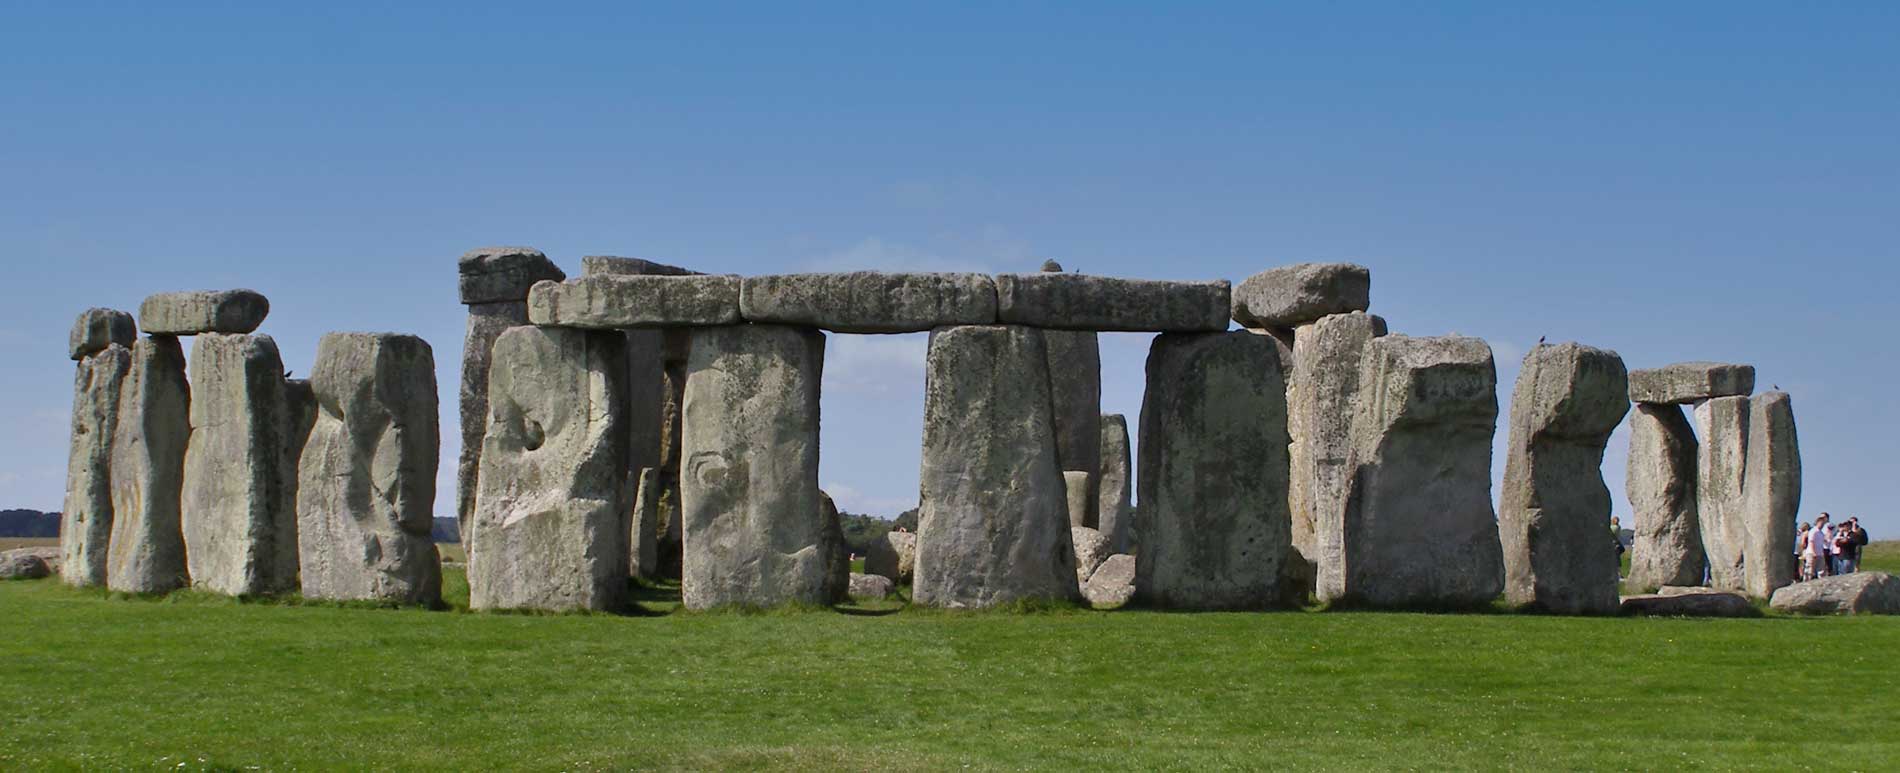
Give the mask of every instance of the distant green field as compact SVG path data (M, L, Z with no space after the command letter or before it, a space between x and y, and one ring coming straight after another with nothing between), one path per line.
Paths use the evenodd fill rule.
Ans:
M29 547L56 547L60 544L58 538L0 538L0 551Z
M813 769L1604 768L1788 769L1814 767L1812 700L1786 688L1792 668L1821 654L1865 688L1829 692L1826 712L1855 742L1829 747L1827 768L1881 769L1900 759L1900 695L1878 685L1900 684L1900 618L1589 619L1540 616L1297 612L1234 614L1062 611L1011 615L860 608L747 615L671 613L676 588L645 590L642 616L488 614L245 602L186 593L159 600L117 597L42 580L0 583L0 682L10 689L0 732L0 769L95 768ZM456 604L466 601L466 580L451 568L447 591Z

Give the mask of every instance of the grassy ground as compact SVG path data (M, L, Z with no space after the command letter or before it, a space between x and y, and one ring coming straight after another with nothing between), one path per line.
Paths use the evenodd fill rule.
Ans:
M58 547L60 541L56 538L0 538L0 551L10 550L18 548L35 547Z
M830 769L1331 767L1336 768L1811 768L1814 696L1787 690L1796 669L1821 654L1857 688L1829 693L1828 728L1856 740L1829 748L1828 768L1885 768L1900 758L1900 695L1878 686L1900 684L1900 618L1692 620L1362 613L1170 614L1146 612L954 613L865 609L779 613L537 616L255 603L185 593L156 601L66 589L55 581L0 582L0 683L10 688L0 731L0 769L89 768L804 768ZM648 613L667 611L676 588L649 588L641 598ZM466 600L466 582L449 570L451 600Z

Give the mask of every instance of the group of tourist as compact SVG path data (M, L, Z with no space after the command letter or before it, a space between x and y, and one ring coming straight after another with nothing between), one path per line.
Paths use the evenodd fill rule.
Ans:
M1801 580L1809 580L1821 577L1855 573L1858 569L1862 547L1868 544L1868 535L1856 517L1850 517L1838 525L1832 524L1830 514L1822 512L1812 524L1804 522L1799 525L1795 551L1800 562Z

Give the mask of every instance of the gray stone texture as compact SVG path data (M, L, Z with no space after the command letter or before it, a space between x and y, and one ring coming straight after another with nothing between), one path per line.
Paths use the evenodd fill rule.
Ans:
M0 580L31 580L45 578L53 573L52 567L39 555L27 550L22 549L0 552Z
M294 496L295 479L289 435L292 430L283 364L274 341L268 336L205 334L196 337L190 363L190 435L184 462L180 516L190 576L195 587L230 595L270 594L297 588L298 554Z
M1717 590L1743 590L1746 454L1748 443L1750 404L1748 397L1726 396L1711 399L1694 406L1694 420L1699 441L1696 488L1698 527L1709 569L1710 585Z
M120 397L118 422L111 451L112 496L114 516L105 584L110 590L131 593L163 593L190 584L180 514L184 467L190 433L190 390L184 353L177 337L139 339L131 349L131 366Z
M1077 525L1096 527L1099 522L1096 506L1096 476L1100 467L1101 368L1098 335L1093 332L1046 330L1043 335L1048 364L1058 463L1064 471L1078 471L1088 475L1088 487L1082 497L1071 501L1083 519Z
M889 597L894 590L894 584L889 578L881 575L871 574L850 573L848 577L848 594L850 598L862 600L877 600Z
M1137 565L1135 556L1127 554L1116 554L1108 557L1091 575L1083 587L1084 597L1093 608L1102 609L1118 607L1127 603L1134 596Z
M438 406L433 355L430 346L418 337L398 334L332 333L321 338L310 381L318 409L298 466L297 515L302 594L308 598L379 601L431 605L441 602L440 556L431 538L439 449Z
M820 510L823 530L821 548L826 557L827 567L824 596L829 603L840 603L848 599L851 571L851 549L844 537L840 512L832 498L820 490Z
M584 256L581 261L583 275L589 276L604 275L658 275L677 276L698 275L699 272L677 266L642 259L611 256Z
M1505 595L1510 604L1558 614L1615 614L1618 610L1619 559L1609 534L1612 497L1602 478L1602 462L1608 438L1629 410L1627 372L1616 352L1570 343L1536 345L1524 358L1514 391L1498 522L1506 573Z
M1071 530L1071 538L1076 555L1076 571L1078 584L1085 584L1095 571L1113 552L1110 548L1107 538L1097 530L1087 527L1073 526Z
M683 539L681 526L680 491L682 461L683 403L691 336L689 329L676 328L664 331L662 392L660 456L659 470L661 494L659 500L660 520L664 527L657 547L661 578L678 579L681 573Z
M1183 609L1261 609L1281 602L1280 573L1289 548L1287 408L1282 363L1278 348L1270 339L1241 330L1229 333L1165 334L1154 339L1146 364L1146 386L1140 423L1138 488L1142 519L1136 583L1137 599L1150 606Z
M898 333L921 332L944 326L995 323L997 302L993 280L988 275L968 273L897 273L861 271L845 273L780 274L748 277L743 280L740 299L740 314L749 322L812 326L839 333Z
M1088 519L1091 479L1089 473L1081 471L1065 470L1063 474L1066 510L1068 514L1069 522L1072 527L1085 527Z
M739 301L741 281L737 275L595 275L565 282L545 282L535 285L528 296L529 318L535 325L599 329L677 326L730 326L741 322Z
M889 532L881 538L873 540L867 548L863 563L866 573L881 575L890 578L896 583L908 585L913 582L916 553L917 534L907 532Z
M625 343L619 333L518 326L505 332L495 341L488 393L488 413L472 532L465 534L472 609L618 609L626 603L631 511L626 476L627 438L625 427Z
M995 277L998 300L998 320L1003 323L1072 330L1143 332L1218 332L1228 328L1230 285L1226 280L1187 282L1111 278L1071 273L1044 272L1031 274L1000 274Z
M1379 316L1356 312L1329 315L1295 329L1291 351L1291 374L1287 386L1290 470L1289 481L1292 550L1287 559L1285 582L1287 594L1300 599L1314 591L1319 557L1316 525L1320 513L1331 513L1343 506L1349 480L1350 426L1359 390L1360 362L1368 342L1387 334L1386 322Z
M1743 590L1750 596L1769 599L1776 589L1796 580L1795 532L1802 485L1802 469L1795 422L1790 396L1777 390L1754 395L1749 401L1750 411L1742 514Z
M1619 606L1620 614L1635 616L1717 617L1752 617L1760 614L1747 598L1735 593L1702 589L1691 592L1647 594L1622 597Z
M528 247L485 247L466 252L458 261L458 284L460 300L465 305L523 301L534 284L541 281L560 281L566 278L565 273L539 251Z
M1423 338L1389 335L1368 343L1361 362L1360 395L1352 421L1346 495L1338 509L1319 513L1317 528L1319 554L1317 597L1324 603L1396 607L1475 607L1490 603L1502 591L1504 578L1502 550L1490 493L1491 448L1498 412L1495 368L1490 349L1482 340L1455 336Z
M1243 281L1232 290L1232 318L1244 327L1288 329L1316 321L1329 315L1362 312L1369 308L1370 274L1366 267L1348 263L1302 263L1258 272Z
M637 477L631 527L630 548L630 575L644 580L656 579L658 575L658 544L663 526L659 521L659 502L660 492L658 470L650 467L641 470Z
M261 293L247 289L218 291L209 290L162 293L147 297L141 304L137 326L149 336L184 336L210 333L249 334L260 326L269 313L269 302Z
M1678 405L1637 403L1630 415L1630 447L1627 461L1626 490L1633 514L1634 536L1630 550L1631 560L1627 583L1636 588L1700 584L1706 569L1696 501L1696 463L1698 442L1684 410Z
M1775 591L1770 602L1771 608L1786 613L1817 614L1872 614L1891 615L1900 614L1900 579L1884 572L1859 572L1851 574L1831 576L1784 586Z
M681 489L683 532L682 598L687 609L830 603L835 589L818 484L820 395L825 337L815 329L764 325L737 325L694 330L683 407L683 467Z
M115 344L128 349L133 346L138 334L135 321L130 313L106 308L89 308L78 316L69 335L69 354L71 359L77 361L88 355L98 353Z
M70 439L66 483L60 530L63 578L68 584L81 587L103 585L106 581L109 545L114 521L110 462L119 414L122 389L132 362L131 352L124 346L113 344L80 360L76 367L70 425Z
M1753 366L1708 362L1683 362L1658 368L1633 370L1629 372L1630 398L1633 402L1661 404L1687 404L1718 397L1747 396L1752 392L1755 384L1755 372Z
M525 300L516 300L469 305L459 391L459 415L462 440L457 461L456 511L460 536L465 548L469 547L480 465L488 418L489 376L494 342L507 329L528 324Z
M939 329L932 334L926 365L926 387L914 599L921 605L941 607L985 607L1032 599L1079 600L1064 484L1057 458L1045 345L1040 329L1015 326L965 326Z
M628 360L628 426L630 437L629 475L637 477L644 468L665 468L662 462L667 435L667 332L661 329L628 328L623 330L627 338ZM582 259L584 276L620 275L625 276L657 275L662 276L690 276L698 273L687 269L640 259L608 256L589 256ZM644 566L650 577L658 570L656 565L647 562ZM683 352L677 357L681 366L682 385L684 360ZM657 506L661 489L655 489L653 500ZM631 491L638 491L638 482L630 479ZM662 481L677 479L662 473ZM676 429L677 410L674 415Z
M1098 529L1108 539L1111 551L1126 552L1130 546L1132 510L1132 461L1129 437L1125 417L1120 414L1105 414L1100 417L1100 474L1096 485L1098 508Z

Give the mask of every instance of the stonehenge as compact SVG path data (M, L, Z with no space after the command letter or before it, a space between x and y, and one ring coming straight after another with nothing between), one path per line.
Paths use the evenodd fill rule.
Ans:
M81 361L90 355L99 353L114 345L126 348L132 347L138 335L137 325L133 317L126 312L103 308L92 308L80 313L69 335L69 353L72 360Z
M62 579L74 586L97 586L106 584L109 546L114 519L110 462L119 416L122 389L132 363L132 354L121 340L91 341L91 328L99 324L109 328L123 323L112 321L124 313L92 310L81 315L73 330L78 363L75 374L66 485L60 528ZM109 336L122 336L124 330L108 330Z
M1696 490L1697 439L1683 408L1674 404L1636 403L1630 414L1630 434L1626 476L1627 496L1633 511L1634 538L1630 550L1629 584L1642 589L1673 585L1700 585L1707 569L1698 517Z
M884 576L897 583L907 585L913 583L917 541L915 533L892 531L873 541L868 547L864 559L865 573Z
M1350 424L1359 391L1360 361L1367 344L1388 332L1383 318L1358 311L1330 314L1298 324L1293 330L1290 370L1287 380L1287 424L1291 440L1289 450L1290 467L1288 496L1291 519L1291 547L1286 566L1290 594L1303 595L1314 591L1318 561L1317 524L1320 513L1332 512L1342 505L1346 489L1347 458L1350 450ZM1316 308L1336 308L1344 303L1330 303Z
M659 503L660 489L658 470L651 467L640 469L636 479L629 548L630 573L633 577L645 580L657 579L658 574L658 545L661 535Z
M1777 589L1795 582L1797 572L1794 557L1797 514L1801 496L1801 463L1791 399L1785 392L1771 391L1750 397L1748 443L1744 461L1742 548L1743 560L1742 587L1747 594L1759 598L1771 598Z
M811 326L838 333L894 333L923 332L944 326L992 323L996 318L997 297L993 280L984 274L892 273L862 271L849 273L764 275L744 278L740 291L738 309L747 322Z
M1370 299L1370 272L1365 267L1347 263L1304 263L1272 269L1252 275L1235 287L1232 293L1232 318L1244 328L1292 329L1334 315L1367 311Z
M1720 396L1695 404L1693 416L1699 441L1696 484L1698 521L1709 572L1710 586L1720 590L1741 590L1743 553L1743 500L1749 412L1749 398L1745 396Z
M149 336L189 336L209 333L230 334L250 334L260 326L270 311L268 300L261 294L251 290L239 289L219 291L197 291L162 293L147 297L140 306L137 325Z
M1132 460L1128 432L1125 417L1120 414L1105 414L1100 417L1100 454L1099 479L1096 485L1098 530L1108 539L1111 550L1115 552L1126 552L1130 544L1132 509Z
M263 335L200 332L195 338L190 364L190 435L184 460L180 513L189 574L195 586L226 595L270 594L296 589L298 569L291 414L284 367L273 338Z
M189 420L190 390L185 357L179 339L167 336L142 339L132 345L131 366L121 394L111 456L111 483L114 515L105 585L111 590L132 593L160 593L190 585L180 513L185 457L191 430Z
M1059 265L1056 270L1032 274L999 274L995 278L998 301L997 323L1063 330L1142 332L1217 332L1228 328L1230 289L1228 281L1187 282L1123 279L1060 272Z

